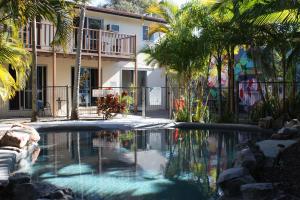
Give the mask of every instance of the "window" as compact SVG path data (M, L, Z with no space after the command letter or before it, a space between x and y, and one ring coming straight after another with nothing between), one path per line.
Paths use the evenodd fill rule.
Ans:
M119 25L113 24L107 24L106 27L107 32L108 31L119 32Z
M91 18L86 17L85 19L84 28L86 28L90 29L88 31L85 29L83 31L83 49L92 50L97 50L98 46L98 34L97 30L102 29L103 29L103 20L99 19ZM78 29L76 29L74 33L74 51L76 50L77 46L77 41ZM75 27L79 27L80 19L81 18L77 17L75 19L74 17L73 23Z
M32 107L32 81L31 77L29 77L26 83L26 87L21 91L16 93L15 97L10 100L9 103L9 109L12 110L18 110L31 109ZM42 101L44 105L47 103L47 98L46 93L47 95L46 82L46 67L44 66L38 66L37 71L37 92L38 100ZM10 65L9 70L10 74L15 78L16 74L13 68Z
M98 88L97 86L98 84L98 69L83 67L80 70L80 81L79 86L80 84L79 93L79 105L82 106L94 106L96 105L96 101L97 99L92 97L92 90ZM74 67L72 67L71 78L72 84L72 88L74 85L74 76L75 70L74 72Z
M119 32L119 25L115 25L115 24L111 26L111 30L114 32Z
M143 26L143 40L146 41L154 41L154 35L151 35L151 38L149 35L149 27L147 26Z

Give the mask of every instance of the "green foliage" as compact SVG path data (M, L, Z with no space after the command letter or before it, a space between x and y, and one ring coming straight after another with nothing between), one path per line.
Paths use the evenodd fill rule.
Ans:
M122 11L129 12L133 13L142 14L146 13L146 9L153 3L156 1L154 0L109 0L111 1L107 4L103 6L106 8L109 8Z
M128 103L127 93L122 93L122 95L121 96L117 95L109 94L104 97L100 97L97 101L97 107L99 116L101 113L105 119L109 119L113 117L115 115L119 113L123 113L127 112L128 108Z
M221 123L232 123L236 120L235 119L234 113L230 112L226 112L222 115L224 116L219 117L219 115L216 122Z
M64 0L25 0L4 0L0 2L0 52L0 97L4 100L12 98L16 92L24 88L25 87L25 83L30 71L31 58L29 53L19 39L19 31L30 21L34 18L47 20L53 23L56 27L56 32L53 40L52 45L62 46L64 50L66 50L69 39L74 34L72 33L73 27L73 9L75 4ZM16 80L11 76L7 69L9 63L16 72Z
M129 141L134 139L135 135L136 134L132 131L128 131L128 132L120 134L119 137L120 141L123 141L121 142L125 141Z
M253 107L250 113L250 117L253 122L258 122L260 118L263 118L267 116L271 116L275 119L279 118L284 112L283 113L283 109L279 100L275 98L270 98L269 100L264 103L263 101L257 102Z
M176 112L175 113L175 121L178 122L188 122L189 120L189 113L187 109L186 108L182 108L184 109L181 109Z
M198 99L197 104L195 115L193 115L193 121L196 122L208 122L209 120L209 109L207 105L208 104L203 104L203 103L200 99L199 101Z

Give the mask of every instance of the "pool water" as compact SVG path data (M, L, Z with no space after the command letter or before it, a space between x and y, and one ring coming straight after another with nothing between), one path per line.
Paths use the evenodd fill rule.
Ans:
M41 139L40 143L41 151L39 156L31 171L34 181L44 181L58 186L71 188L78 199L94 200L99 199L146 200L150 199L161 200L170 199L174 200L189 199L205 200L215 197L217 193L216 178L221 171L232 166L236 149L236 144L249 140L260 140L266 138L266 135L241 132L230 132L195 130L175 130L120 131L110 131L50 132L41 133Z

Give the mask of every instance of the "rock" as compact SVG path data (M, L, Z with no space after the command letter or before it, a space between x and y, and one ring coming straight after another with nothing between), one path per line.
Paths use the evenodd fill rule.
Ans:
M254 155L249 148L247 148L242 150L237 153L237 157L235 165L237 167L244 167L251 171L255 169L256 167L256 159Z
M60 199L64 198L65 195L63 191L62 190L58 190L53 192L50 194L50 199Z
M23 173L17 173L13 174L13 175L9 177L9 183L13 185L19 184L30 183L31 179L29 174Z
M260 149L266 157L271 158L276 158L278 154L280 149L279 145L283 145L286 148L296 143L296 141L292 140L264 140L256 143L259 147Z
M246 184L241 186L241 190L243 198L243 200L261 200L272 199L272 198L274 195L274 189L272 183L254 183L250 184Z
M246 184L250 183L254 183L255 181L251 175L250 175L248 170L247 169L242 167L237 167L239 168L234 168L228 169L222 172L219 176L217 183L223 191L225 196L236 196L240 194L240 186Z
M278 131L277 133L272 135L271 138L274 139L280 139L284 140L296 138L298 135L299 137L299 132L298 128L294 127L284 127L279 130Z
M285 127L281 128L280 130L278 130L277 134L297 134L298 133L298 129L297 128L289 127Z
M65 194L69 195L73 195L73 191L69 188L63 188L62 190L64 193Z
M275 129L279 129L283 127L284 121L284 117L280 117L277 119L273 120L272 124L272 128Z
M1 138L0 142L0 146L10 146L19 148L23 148L28 142L30 137L29 136L27 133L22 133L10 130L11 131L7 131L5 135Z
M14 187L13 192L13 200L33 200L38 198L38 193L34 185L29 183L24 183L26 184L19 184Z
M56 186L49 183L44 182L40 182L38 183L34 183L34 185L36 189L38 192L38 196L41 197L49 197L51 194L61 188L56 187Z
M272 123L273 119L272 117L268 116L269 117L261 118L259 120L258 125L260 128L264 128L266 129L271 128Z
M299 123L298 119L293 119L290 121L285 123L284 127L291 128L295 126L296 125L300 125L300 121Z
M30 143L37 143L40 139L39 133L34 128L27 125L21 124L14 124L12 128L10 129L13 131L21 133L26 134L30 137L29 138Z

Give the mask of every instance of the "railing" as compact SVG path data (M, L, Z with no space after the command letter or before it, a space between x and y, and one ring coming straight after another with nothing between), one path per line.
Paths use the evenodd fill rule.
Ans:
M56 31L55 27L51 24L43 23L37 23L37 30L36 28L37 36L37 41L36 41L38 50L39 49L50 50L52 49L51 44L54 38L55 31ZM31 28L31 24L29 24L26 26L21 30L19 35L21 39L22 42L23 40L24 47L30 49L32 48L32 43L31 32L32 32Z
M136 50L136 40L135 35L122 34L114 32L106 31L95 29L90 29L84 28L83 33L83 37L82 44L83 42L82 50L83 54L86 53L95 54L99 54L99 47L101 47L101 52L102 56L117 57L134 57ZM51 44L53 40L56 29L52 24L42 23L37 23L37 47L38 51L52 51L52 48ZM24 46L30 50L32 47L31 29L31 25L29 24L20 31L20 37L24 44ZM70 40L69 48L69 53L75 53L77 46L77 40L78 28L74 26L73 36Z

